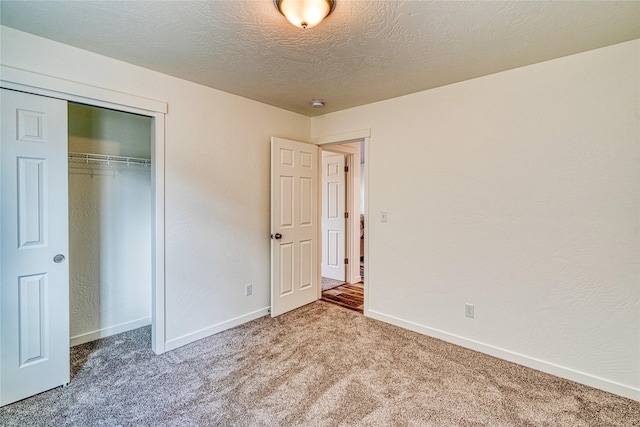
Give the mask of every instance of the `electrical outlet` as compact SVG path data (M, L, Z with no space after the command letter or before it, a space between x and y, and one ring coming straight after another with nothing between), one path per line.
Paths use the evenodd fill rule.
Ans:
M252 295L252 284L246 284L245 287L245 296L249 296Z
M472 304L465 304L465 316L470 318L474 318L474 305Z
M383 222L387 222L388 220L388 212L386 211L381 211L380 216L380 221Z

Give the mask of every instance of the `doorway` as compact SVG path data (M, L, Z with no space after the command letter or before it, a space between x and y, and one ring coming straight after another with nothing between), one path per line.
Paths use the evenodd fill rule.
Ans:
M96 87L77 82L32 73L23 70L13 69L11 75L3 75L3 79L0 83L1 88L47 97L146 116L151 118L151 167L152 199L152 305L151 309L152 327L152 350L157 354L163 354L166 348L165 327L165 194L164 186L165 116L169 109L166 102Z
M364 186L365 148L364 140L346 142L321 147L323 160L321 169L322 177L322 216L322 238L321 277L322 291L321 298L326 301L363 313L364 309L365 286L364 282L365 214ZM336 261L340 261L342 269L331 270L326 264L334 265ZM332 271L336 272L342 279L329 275ZM340 227L336 226L338 220L331 217L340 217ZM335 173L344 170L343 174Z
M71 347L151 324L151 260L152 256L151 161L151 117L68 102L68 159L69 237L69 326Z
M20 185L6 185L16 191L3 191L3 207L2 216L3 230L23 229L25 243L44 253L36 261L45 263L47 267L35 267L38 271L52 268L51 281L46 274L25 275L7 267L17 265L12 261L15 251L2 251L3 280L21 279L21 291L27 298L18 298L12 286L10 294L3 295L2 323L3 327L3 370L0 383L0 405L11 403L68 382L69 376L69 325L68 270L65 261L68 247L67 176L68 135L67 130L67 102L77 102L146 116L150 119L151 197L151 348L157 355L165 352L164 266L164 116L167 111L166 103L50 77L44 78L17 69L10 79L1 81L2 94L20 93L24 96L11 103L3 103L3 114L7 113L7 123L18 119L18 128L6 127L2 129L12 132L2 136L3 158L2 168L3 184L19 180ZM36 146L42 147L42 154L15 152L14 146L23 150L34 150ZM57 292L47 292L50 282ZM48 128L56 135L49 138ZM62 216L54 216L53 212L62 212ZM17 322L25 327L16 329ZM16 363L19 357L23 364ZM18 141L34 143L30 145ZM32 265L21 263L23 267Z

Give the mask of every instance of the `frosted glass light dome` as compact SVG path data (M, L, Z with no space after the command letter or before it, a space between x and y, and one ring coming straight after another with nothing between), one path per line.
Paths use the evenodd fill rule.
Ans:
M334 0L273 0L279 11L294 25L300 28L311 28L317 25L327 16L331 13L335 4Z

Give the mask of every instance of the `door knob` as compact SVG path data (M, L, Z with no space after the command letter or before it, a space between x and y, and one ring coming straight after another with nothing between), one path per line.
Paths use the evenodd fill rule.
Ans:
M271 234L271 238L274 239L274 237L277 241L278 240L282 238L282 234L280 233L274 233L276 234Z
M65 260L65 256L61 254L58 254L54 256L53 261L56 263L61 263Z

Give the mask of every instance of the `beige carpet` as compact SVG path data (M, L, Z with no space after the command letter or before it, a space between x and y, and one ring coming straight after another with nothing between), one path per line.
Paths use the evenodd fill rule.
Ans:
M73 378L69 387L56 389L0 409L0 426L403 426L640 426L640 408L639 403L522 367L373 320L355 312L320 301L274 319L265 317L160 356L151 354L149 328L140 329L73 348Z

